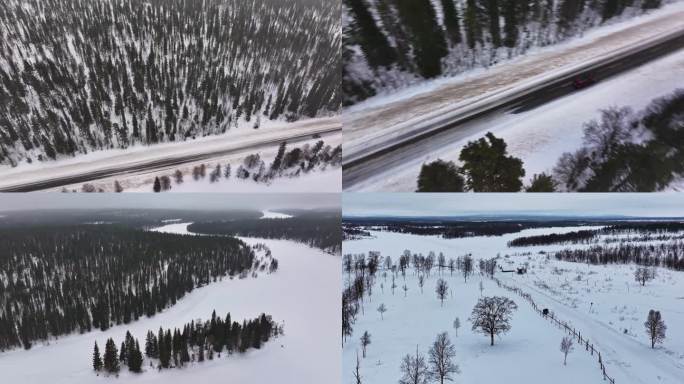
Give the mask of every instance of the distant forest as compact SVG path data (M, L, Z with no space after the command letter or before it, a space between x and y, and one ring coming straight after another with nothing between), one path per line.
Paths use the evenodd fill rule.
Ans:
M3 229L0 233L0 296L0 351L21 346L28 349L34 342L75 332L88 332L95 328L105 330L115 324L127 324L143 316L150 316L172 305L193 289L221 279L225 276L243 276L260 271L274 271L278 263L261 243L250 247L238 239L227 237L189 236L143 231L115 225L64 225L57 227L26 227Z
M541 221L537 220L503 221L494 220L490 221L479 220L461 221L454 219L424 218L356 218L344 220L345 234L351 238L358 236L367 236L366 232L372 228L383 231L413 234L427 236L440 236L444 238L458 238L478 236L500 236L506 234L519 232L526 229L560 226L575 226L588 225L587 222L574 220ZM594 223L590 225L600 225Z
M634 223L624 223L607 226L599 229L574 231L563 233L553 233L540 235L520 237L508 242L508 247L519 247L571 243L575 244L595 239L600 235L615 234L631 234L642 235L641 237L645 239L658 239L665 240L672 237L657 237L659 235L684 232L684 222L636 222Z
M41 161L111 148L126 148L132 145L185 140L202 136L222 133L240 126L258 129L263 120L293 121L297 119L331 114L338 110L341 100L340 86L341 68L339 54L341 47L340 2L320 0L283 1L277 0L7 0L0 2L0 158L0 164L16 164L21 161Z
M212 234L218 234L292 240L320 249L333 254L341 253L342 231L340 225L341 217L337 214L329 214L311 213L284 219L250 219L235 221L200 222L189 225L188 230L195 233Z
M660 0L424 0L344 0L343 15L343 80L344 104L349 105L375 95L379 91L398 88L426 79L457 74L473 68L488 67L504 60L524 54L532 48L551 45L575 36L610 19L617 17L631 17L661 6Z

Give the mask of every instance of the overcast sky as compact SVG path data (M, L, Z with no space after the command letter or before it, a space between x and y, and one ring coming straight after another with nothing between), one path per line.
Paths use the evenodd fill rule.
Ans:
M268 194L264 193L244 194L224 194L202 193L189 194L177 193L124 193L120 194L108 193L6 193L0 194L0 211L40 209L106 208L189 209L201 210L206 209L212 210L237 208L242 209L256 209L260 210L269 209L301 208L305 209L340 206L340 194Z
M617 215L651 217L657 216L684 217L684 193L604 194L567 194L563 193L545 194L524 193L506 194L482 194L464 193L460 194L372 193L348 193L343 195L343 215L348 216L440 216L530 214L595 216L600 215Z

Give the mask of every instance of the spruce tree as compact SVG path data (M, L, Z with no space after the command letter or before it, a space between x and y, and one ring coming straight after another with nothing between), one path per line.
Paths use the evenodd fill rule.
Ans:
M101 370L103 366L103 362L101 358L97 343L96 341L94 345L93 360L93 368L96 372Z
M118 372L119 368L118 352L115 344L113 339L109 338L106 343L104 356L103 363L104 367L107 372Z

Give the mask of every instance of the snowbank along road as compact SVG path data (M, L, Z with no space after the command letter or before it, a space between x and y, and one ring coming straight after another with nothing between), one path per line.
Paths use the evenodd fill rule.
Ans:
M250 132L241 137L234 135L227 135L203 138L196 141L172 144L160 144L134 152L118 151L110 156L105 153L97 153L98 158L92 159L85 158L80 161L73 162L69 160L28 168L20 167L1 173L0 192L29 192L75 184L116 176L147 173L166 168L203 160L209 161L213 158L239 153L249 154L256 153L265 148L278 146L283 142L295 144L319 137L323 138L327 135L338 134L342 128L338 118L319 118L285 125L279 128L272 128L257 132Z

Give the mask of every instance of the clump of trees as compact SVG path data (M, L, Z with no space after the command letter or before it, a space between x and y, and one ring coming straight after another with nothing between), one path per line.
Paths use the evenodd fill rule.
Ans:
M510 322L514 311L518 309L515 302L507 297L495 296L480 298L478 302L473 309L469 320L472 324L472 330L478 332L482 333L490 337L490 345L494 346L494 336L508 332L511 328Z
M180 329L176 328L172 330L160 328L156 335L152 330L147 332L145 347L145 357L150 360L150 367L156 365L159 370L168 368L181 367L192 362L202 362L207 358L211 361L216 354L219 358L224 351L227 356L236 352L243 353L252 348L258 349L272 338L283 333L283 327L276 324L271 317L263 314L254 319L246 320L240 323L231 319L230 312L225 316L225 320L218 316L214 310L210 319L204 322L200 320L187 323ZM128 366L129 370L136 373L142 372L143 356L138 341L128 331L118 353L114 339L108 339L105 348L104 359L100 358L97 343L94 348L93 367L96 372L104 371L108 373L115 373L119 371L121 364Z
M639 283L644 287L647 281L653 280L656 276L656 272L654 268L636 267L634 275L635 281Z
M585 123L584 132L583 147L572 153L565 153L558 161L552 174L562 190L584 192L648 192L662 190L673 180L674 176L684 171L683 153L684 137L678 128L684 123L684 119L680 112L684 106L684 89L678 89L670 95L655 99L643 110L638 113L627 107L620 108L614 107L603 110L599 119Z
M342 152L341 145L334 147L325 144L324 140L319 140L313 145L306 144L301 147L296 147L288 151L285 141L281 144L274 160L268 166L258 153L247 155L234 173L234 177L240 180L249 180L260 183L269 183L278 178L295 178L316 170L324 170L330 167L340 167L342 159ZM230 163L224 165L216 164L209 174L209 183L218 183L222 177L227 180L233 175ZM171 180L169 176L156 177L152 187L154 192L166 191L171 189ZM198 181L206 177L207 169L207 164L201 164L193 167L192 174L194 180ZM177 185L183 183L183 175L180 170L176 170L173 175Z
M400 368L402 375L399 381L400 384L424 384L431 380L433 380L442 384L446 381L453 381L453 376L460 372L458 366L454 361L456 353L455 347L449 338L447 332L439 333L428 352L428 360L426 361L425 356L420 353L417 346L415 355L411 355L407 354L402 360Z
M447 162L439 159L434 162L423 165L418 178L418 192L462 192L466 190L477 192L516 192L522 190L522 178L525 174L521 160L507 154L506 144L503 139L498 138L490 132L480 139L470 142L461 150L459 158L463 166L458 167L452 162Z

